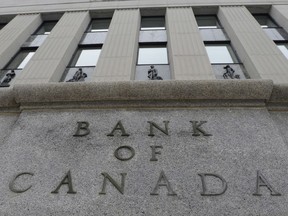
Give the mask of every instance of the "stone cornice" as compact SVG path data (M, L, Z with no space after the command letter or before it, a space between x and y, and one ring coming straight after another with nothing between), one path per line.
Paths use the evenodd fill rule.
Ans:
M86 106L95 108L99 107L103 108L116 107L146 107L164 107L168 106L177 107L203 106L204 103L206 107L221 106L255 106L250 102L255 101L262 103L263 107L270 98L270 102L288 102L288 91L286 91L287 86L273 86L273 82L269 80L203 80L201 81L140 81L89 83L59 83L37 84L28 84L30 85L19 84L7 89L4 88L0 89L0 108L19 107L22 109L37 108L41 109L54 107L73 108L82 108L86 103Z
M134 0L112 1L75 0L73 1L64 0L60 1L29 1L29 3L25 3L20 0L12 2L10 1L5 1L0 3L0 15L10 15L22 13L31 13L38 12L42 13L61 12L77 10L101 10L112 9L135 8L151 8L168 7L191 6L199 7L204 6L226 6L237 5L258 6L283 5L287 4L287 0L269 0L271 1L257 0L252 1L250 0L227 0L220 1L210 0L206 1L198 0L157 0L153 1L149 0Z

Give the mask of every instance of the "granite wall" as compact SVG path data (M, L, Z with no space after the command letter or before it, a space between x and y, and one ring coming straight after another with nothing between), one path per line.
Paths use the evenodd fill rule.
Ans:
M85 109L63 110L59 109L41 110L24 110L19 114L2 114L0 127L2 136L0 150L0 192L0 215L153 215L212 215L267 215L272 216L287 215L288 188L286 168L288 164L288 154L285 128L287 128L287 113L269 113L266 108L215 108L134 109Z

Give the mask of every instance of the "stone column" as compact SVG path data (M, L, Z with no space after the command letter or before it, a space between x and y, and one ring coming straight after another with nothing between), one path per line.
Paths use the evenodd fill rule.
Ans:
M277 23L279 25L284 28L287 33L288 31L288 5L274 5L271 7L270 14L270 15Z
M273 41L267 36L258 23L247 9L243 6L230 6L224 7L224 6L219 8L218 17L225 30L229 36L233 45L251 78L258 79L270 79L274 81L274 83L288 83L288 61L277 47Z
M121 10L115 10L109 29L107 37L104 44L94 72L92 79L94 82L105 81L127 81L133 79L135 71L138 45L139 36L140 20L140 14L139 9L125 9Z
M168 40L168 49L170 65L172 72L172 77L177 80L200 80L215 79L209 59L202 39L191 7L182 7L180 8L167 8L166 19L167 32Z
M5 66L17 52L19 50L22 45L28 38L40 25L42 21L41 18L40 14L20 14L22 15L18 15L5 26L0 32L0 67L2 70Z
M84 32L87 27L89 23L90 19L89 13L86 11L82 11L80 12L66 12L58 22L42 45L38 48L36 52L24 69L15 82L15 84L43 83L54 82L58 82L60 79L65 69L72 57Z

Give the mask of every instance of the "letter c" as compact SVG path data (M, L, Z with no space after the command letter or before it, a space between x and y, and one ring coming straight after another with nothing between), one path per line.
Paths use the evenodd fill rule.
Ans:
M20 190L21 189L16 189L14 186L15 181L21 176L23 175L27 175L34 176L34 174L32 173L26 172L25 172L18 174L9 184L9 188L12 192L17 193L23 193L29 190L32 186L31 184L28 188Z

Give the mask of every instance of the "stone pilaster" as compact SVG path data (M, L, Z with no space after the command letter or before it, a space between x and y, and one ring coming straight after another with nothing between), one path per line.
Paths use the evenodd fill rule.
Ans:
M225 30L229 36L233 45L251 78L258 79L270 79L274 81L274 83L288 83L288 61L277 47L273 41L267 36L258 23L247 9L243 6L224 6L219 8L218 17Z
M38 48L36 52L24 69L17 79L15 83L20 84L58 82L60 79L65 69L72 57L84 32L87 27L89 23L90 19L89 13L86 10L81 12L66 12L58 22L42 45Z
M166 17L168 40L168 45L170 65L172 72L172 77L177 80L201 80L203 79L207 80L211 79L215 79L210 63L208 56L205 49L194 15L191 7L185 7L181 8L168 8L167 11Z
M139 9L127 9L123 10L115 10L109 29L107 37L104 44L97 64L94 72L92 80L95 82L104 81L127 81L133 79L135 71L136 65L137 54L139 33L140 23L140 13Z
M284 28L286 31L287 33L288 31L288 5L273 5L271 8L270 12L270 16L277 22L277 24Z
M0 67L2 70L5 66L17 52L25 41L26 41L31 34L38 28L42 21L41 18L40 14L24 14L22 15L18 15L5 26L0 32Z

